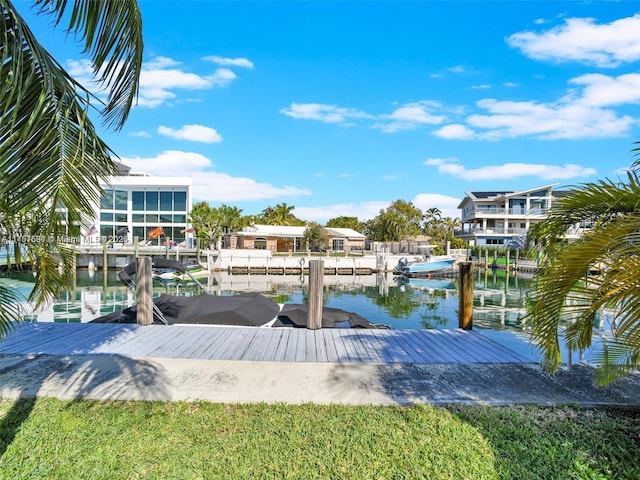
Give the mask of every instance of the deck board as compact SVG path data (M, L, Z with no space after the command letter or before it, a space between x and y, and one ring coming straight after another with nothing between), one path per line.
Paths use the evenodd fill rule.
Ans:
M389 330L331 329L309 330L305 329L209 326L165 326L155 325L145 326L114 324L71 324L34 322L21 325L0 342L0 354L40 354L73 355L97 354L120 355L135 358L172 358L282 362L384 363L531 363L529 359L476 331L450 330Z

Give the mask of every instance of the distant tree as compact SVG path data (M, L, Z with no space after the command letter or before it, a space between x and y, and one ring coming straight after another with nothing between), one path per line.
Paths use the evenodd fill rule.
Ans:
M243 218L241 214L242 210L235 207L231 207L224 204L217 208L210 206L207 202L203 201L193 206L189 216L190 221L196 231L196 235L201 238L208 240L210 248L214 249L218 239L223 235L240 229L243 225Z
M430 237L432 242L440 245L444 248L448 241L452 248L462 248L466 247L466 242L462 239L456 238L455 233L460 228L461 223L459 218L446 217L442 217L440 209L435 208L430 208L425 213L425 219L423 232L426 236Z
M303 234L303 241L311 251L323 251L328 247L330 239L329 235L325 228L316 222L309 222Z
M237 207L233 207L223 204L216 209L219 222L222 228L222 233L225 234L239 230L243 226L243 221L242 210Z
M436 207L433 207L426 210L424 214L424 229L426 230L433 225L438 225L442 218L442 214L441 210Z
M292 212L296 206L288 205L286 203L276 204L276 207L266 207L257 217L257 223L268 225L297 226L305 225L305 222L297 218Z
M349 228L359 232L362 232L364 228L364 224L357 217L347 216L340 216L331 219L326 223L326 227L333 228Z
M421 226L424 215L422 211L409 202L401 200L396 200L386 209L381 210L378 216L367 222L365 228L365 233L370 240L379 241L398 241L408 239L416 236L421 233Z

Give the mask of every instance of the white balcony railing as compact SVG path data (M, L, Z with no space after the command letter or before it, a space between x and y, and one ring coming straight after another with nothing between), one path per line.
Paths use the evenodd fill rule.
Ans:
M462 215L462 222L475 218L501 218L518 217L523 218L528 217L545 216L550 208L531 208L527 209L520 207L508 208L510 209L502 208L497 208L478 207L468 210L463 210Z

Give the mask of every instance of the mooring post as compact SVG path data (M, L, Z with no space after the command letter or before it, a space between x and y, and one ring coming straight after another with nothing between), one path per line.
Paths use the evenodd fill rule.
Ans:
M153 321L152 277L152 261L150 257L138 257L136 268L136 294L137 324L142 325L150 325Z
M324 261L320 260L311 260L308 262L309 278L308 307L307 329L314 329L322 329L323 290Z
M473 272L473 266L472 262L461 262L458 264L459 268L460 283L459 302L459 328L466 330L471 330L473 326Z

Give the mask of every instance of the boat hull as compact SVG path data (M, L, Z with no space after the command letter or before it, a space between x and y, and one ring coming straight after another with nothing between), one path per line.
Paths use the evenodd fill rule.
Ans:
M440 259L432 261L418 262L407 265L401 268L401 273L408 276L416 276L425 275L430 273L448 269L454 265L456 259Z

